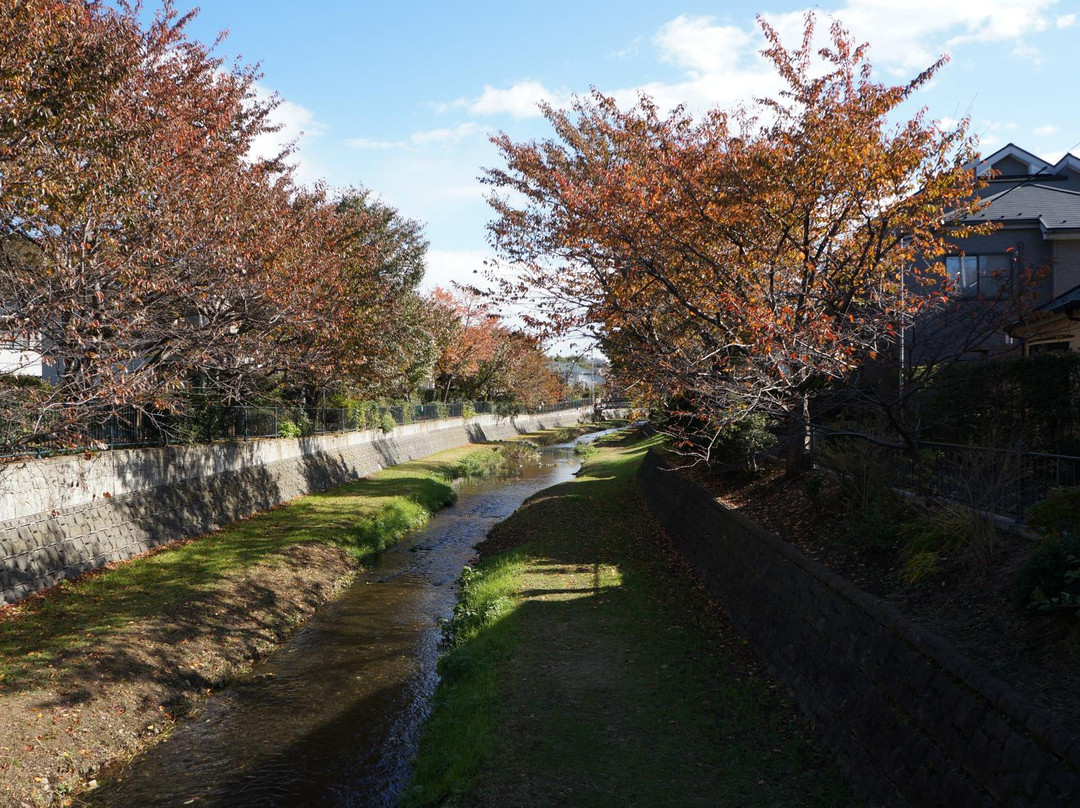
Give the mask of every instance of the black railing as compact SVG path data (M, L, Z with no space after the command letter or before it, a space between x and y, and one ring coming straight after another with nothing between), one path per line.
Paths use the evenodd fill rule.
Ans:
M590 399L575 399L537 407L527 411L488 401L392 405L367 404L344 408L311 408L280 406L196 406L183 412L156 412L125 406L89 423L74 421L62 427L64 416L60 411L50 418L63 438L54 442L37 444L20 437L31 434L41 434L42 428L31 425L31 413L0 415L1 457L54 454L60 451L79 451L211 442L215 441L273 437L296 437L372 429L388 432L401 425L485 414L509 415L522 413L539 414L580 408L591 405Z
M814 427L812 444L815 464L843 474L859 473L876 475L888 486L920 495L951 501L986 512L1021 520L1030 506L1045 498L1050 488L1080 485L1080 457L1018 450L921 441L915 454L900 445L857 433L820 427Z

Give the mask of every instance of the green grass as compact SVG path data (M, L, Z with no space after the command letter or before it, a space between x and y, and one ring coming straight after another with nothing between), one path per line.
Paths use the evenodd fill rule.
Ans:
M132 622L176 608L230 574L273 559L275 554L292 545L315 542L346 549L358 563L362 563L457 498L447 479L458 463L476 452L475 447L464 447L383 470L375 476L302 498L242 521L203 537L60 586L46 595L8 608L0 619L0 691L30 687L42 682L50 662L65 651L95 644Z
M759 673L759 665L689 574L640 502L633 475L650 440L621 446L601 445L576 480L540 493L493 531L488 546L497 551L464 577L460 602L451 625L454 643L439 665L442 678L420 745L413 782L402 799L404 805L690 805L843 805L851 799L831 759L793 708Z
M504 456L496 446L472 451L462 456L448 468L448 473L451 478L461 478L484 479L495 476L505 467L506 463Z

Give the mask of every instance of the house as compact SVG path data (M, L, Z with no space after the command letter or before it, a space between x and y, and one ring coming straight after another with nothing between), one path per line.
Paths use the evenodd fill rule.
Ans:
M51 381L55 379L55 372L50 366L43 364L41 351L36 350L37 345L28 340L17 340L0 337L0 377L9 375L42 377Z
M551 361L552 370L563 382L567 388L581 393L586 392L590 394L602 390L606 380L608 363L603 359L583 358L557 358Z
M1022 353L1027 356L1050 350L1080 350L1080 159L1069 153L1053 164L1011 143L980 161L975 170L992 175L980 194L986 205L961 221L977 224L990 221L999 225L992 233L957 240L956 254L945 258L945 266L960 297L992 299L1020 266L1036 271L1025 314L996 338L986 339L981 347L983 354Z

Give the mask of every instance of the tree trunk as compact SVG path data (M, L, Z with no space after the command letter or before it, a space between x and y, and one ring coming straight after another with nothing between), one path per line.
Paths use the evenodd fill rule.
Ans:
M811 442L812 437L809 407L809 394L802 392L798 410L790 412L789 440L786 461L785 473L788 478L794 478L809 470L812 465Z

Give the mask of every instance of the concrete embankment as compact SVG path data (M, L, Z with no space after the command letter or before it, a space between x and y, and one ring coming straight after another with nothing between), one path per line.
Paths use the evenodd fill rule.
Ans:
M393 432L367 431L289 439L267 439L80 454L12 462L0 466L0 604L11 603L62 580L116 561L124 560L171 541L196 536L291 499L369 475L382 468L474 442L503 439L534 430L577 423L588 411L580 409L545 414L504 418L488 415L398 426Z
M694 481L666 467L663 457L653 451L644 459L637 477L649 508L725 608L731 620L773 672L792 689L803 712L819 727L826 741L843 762L857 791L871 805L1080 805L1080 742L1009 687L956 651L945 640L920 627L814 561L793 546L716 502L710 492Z

